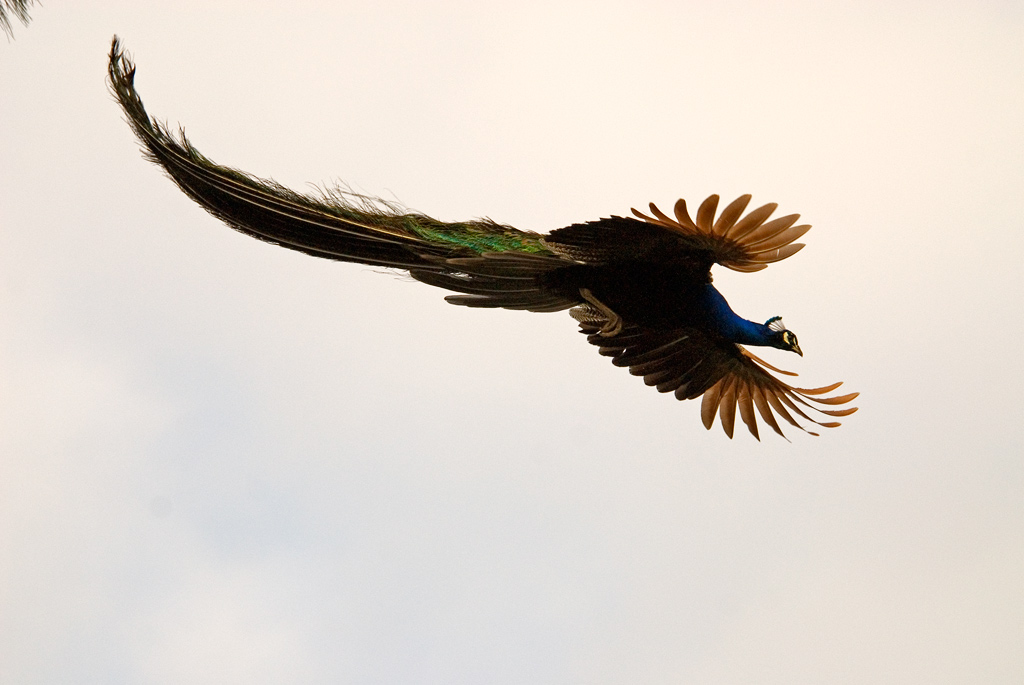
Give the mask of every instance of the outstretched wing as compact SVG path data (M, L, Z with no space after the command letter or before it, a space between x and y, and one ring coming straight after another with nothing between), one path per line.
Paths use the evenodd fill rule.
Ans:
M543 245L555 253L589 264L651 260L683 269L699 282L706 279L712 264L717 263L737 271L747 272L758 271L799 251L805 245L793 242L810 230L810 225L795 225L800 215L794 214L767 221L778 205L771 202L743 215L751 197L748 193L731 202L716 219L719 195L711 195L701 204L695 221L689 217L685 200L679 199L674 207L675 219L667 216L653 204L649 204L653 217L632 209L639 219L615 216L585 223L576 224L553 231L543 239Z
M824 427L838 427L839 422L819 421L810 417L802 406L832 417L848 416L857 408L829 409L815 407L811 402L828 406L845 404L853 400L859 393L828 397L823 396L839 387L841 383L810 389L796 388L771 375L768 370L791 376L797 375L773 367L740 346L694 328L654 330L628 323L618 335L606 337L599 333L602 321L597 311L578 308L573 313L580 321L581 330L603 355L611 357L615 366L628 367L631 374L643 377L645 383L661 392L673 392L680 401L703 396L701 413L704 426L710 430L717 413L727 436L733 436L737 406L741 419L755 438L759 439L755 409L765 423L781 436L785 437L776 418L776 414L792 425L813 435L818 434L804 428L793 415Z
M670 268L680 276L684 276L696 284L710 282L710 269L714 261L714 251L673 231L629 217L613 216L554 230L542 239L544 246L555 253L577 262L592 265L606 265L618 263L647 264Z
M736 271L751 272L763 269L769 264L790 257L805 246L801 243L793 242L810 230L810 225L794 225L799 218L798 213L767 221L777 207L777 203L769 203L742 215L752 196L746 193L732 202L715 219L719 196L711 195L699 207L695 220L691 219L684 200L677 200L674 209L674 219L661 212L652 202L649 206L653 216L648 216L633 208L633 213L648 224L669 230L683 242L693 248L708 251L713 261Z

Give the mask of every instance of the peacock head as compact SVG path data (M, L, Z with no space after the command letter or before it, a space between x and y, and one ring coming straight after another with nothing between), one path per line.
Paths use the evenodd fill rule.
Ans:
M765 325L772 333L771 346L784 350L793 351L802 357L802 352L799 346L796 335L791 331L785 328L781 316L775 316L766 321Z

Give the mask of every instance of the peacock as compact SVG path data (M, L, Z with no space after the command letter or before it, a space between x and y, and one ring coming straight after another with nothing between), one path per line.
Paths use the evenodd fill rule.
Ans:
M678 200L671 217L650 203L649 215L633 209L633 217L613 216L560 228L544 235L483 219L450 223L407 211L384 201L342 191L324 191L320 197L297 193L278 184L212 162L193 147L182 132L176 136L147 113L134 85L135 66L114 37L109 56L109 84L149 160L159 165L186 195L233 229L257 239L317 257L407 271L415 280L456 293L444 298L453 305L547 312L568 310L589 343L650 386L684 401L701 397L701 419L709 430L718 416L725 433L732 439L737 411L751 434L760 440L756 415L784 438L778 419L815 436L799 419L827 428L840 423L810 417L810 409L832 418L855 413L856 407L830 408L849 404L859 393L829 396L841 383L811 389L793 387L770 372L795 377L755 356L745 346L773 347L803 355L796 336L776 315L762 324L739 317L712 283L711 268L714 263L739 272L754 272L797 253L804 245L794 242L810 229L796 214L769 219L778 206L771 202L746 213L751 195L742 195L718 212L719 196L705 198L691 219L685 200Z

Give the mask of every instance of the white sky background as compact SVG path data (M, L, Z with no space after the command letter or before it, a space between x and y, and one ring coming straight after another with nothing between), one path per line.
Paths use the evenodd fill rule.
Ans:
M1024 419L1020 258L1024 180L1024 10L1018 2L800 4L721 3L221 2L45 2L0 50L0 675L3 683L944 683L1024 681ZM656 203L749 193L815 225L803 253L756 275L716 272L716 283L740 314L758 321L782 313L807 355L765 354L812 386L845 379L862 410L819 438L727 437L701 427L698 406L658 394L596 354L568 316L469 310L445 305L442 292L364 267L320 261L235 234L196 207L142 157L104 83L108 41L116 31L139 65L138 88L151 113L185 129L210 158L301 189L338 180L447 220L484 216L539 232Z

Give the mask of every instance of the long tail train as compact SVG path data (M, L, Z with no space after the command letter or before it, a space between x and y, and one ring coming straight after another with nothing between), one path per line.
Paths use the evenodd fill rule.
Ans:
M406 270L422 282L465 294L447 297L451 303L470 306L553 311L566 309L580 303L551 293L539 284L538 276L565 264L542 244L540 235L500 224L487 219L448 223L417 213L401 213L384 201L339 191L325 193L319 198L297 193L277 183L214 163L194 148L180 130L177 136L148 114L134 86L135 67L115 36L109 56L109 83L148 159L162 167L183 192L217 218L246 235L317 257Z

